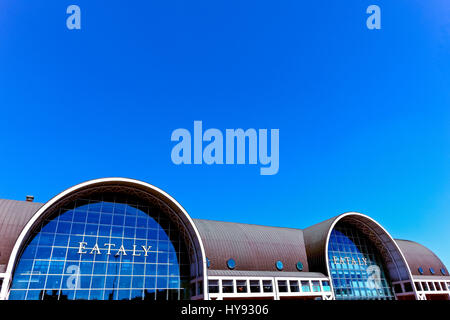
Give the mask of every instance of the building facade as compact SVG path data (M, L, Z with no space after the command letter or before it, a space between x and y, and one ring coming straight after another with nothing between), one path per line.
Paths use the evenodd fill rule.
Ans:
M368 216L354 212L345 213L305 229L282 228L206 220L192 219L179 203L165 192L145 182L123 178L105 178L85 182L63 191L45 204L36 203L30 198L26 201L0 200L0 299L21 300L152 300L205 299L209 300L244 299L330 299L349 300L373 299L382 300L420 300L435 299L450 300L450 276L442 261L429 249L415 242L395 239L378 223Z

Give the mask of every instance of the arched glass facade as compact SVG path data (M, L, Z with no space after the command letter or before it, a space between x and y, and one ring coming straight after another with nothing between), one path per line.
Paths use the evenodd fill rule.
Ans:
M355 227L344 223L338 223L331 232L328 249L328 255L330 271L336 299L343 300L388 299L394 299L390 284L384 265L377 249L367 237Z
M130 196L121 196L113 194L103 194L75 201L61 209L49 219L43 221L34 233L23 251L14 273L9 299L14 300L66 299L101 300L158 300L189 299L190 263L184 240L173 223L158 209Z

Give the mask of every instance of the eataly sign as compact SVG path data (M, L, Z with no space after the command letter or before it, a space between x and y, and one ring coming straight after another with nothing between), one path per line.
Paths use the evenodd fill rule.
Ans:
M121 245L117 250L115 243L105 243L101 250L97 242L92 249L86 248L88 242L79 242L78 254L93 254L95 253L99 255L101 254L106 250L106 255L111 255L113 250L114 256L124 255L124 256L128 255L123 245ZM153 246L148 246L140 245L142 246L133 245L131 250L127 250L132 252L131 255L134 256L142 256L140 255L148 256L148 253Z

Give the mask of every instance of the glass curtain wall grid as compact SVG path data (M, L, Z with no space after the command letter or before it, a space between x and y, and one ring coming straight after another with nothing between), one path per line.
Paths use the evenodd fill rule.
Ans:
M138 200L126 197L119 199L115 196L109 197L101 196L77 200L69 206L60 209L57 214L42 222L23 251L14 273L9 299L16 300L38 300L45 299L72 300L76 299L89 300L137 300L148 299L152 300L189 299L190 261L183 239L173 224L158 210Z
M389 279L388 279L386 270L379 252L369 239L357 229L349 225L341 223L337 225L331 232L328 250L328 254L330 273L334 289L336 299L353 300L378 299L389 300L394 299Z

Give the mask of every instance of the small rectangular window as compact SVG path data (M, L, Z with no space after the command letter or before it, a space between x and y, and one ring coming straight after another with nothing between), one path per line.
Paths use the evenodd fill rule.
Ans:
M253 293L259 293L261 290L260 285L260 281L258 280L250 280L250 291Z
M442 291L441 287L439 282L435 282L434 285L437 291Z
M312 281L312 286L313 292L320 292L321 290L320 285L320 281Z
M222 280L222 292L225 293L234 293L234 289L233 282L232 280Z
M208 287L209 293L219 293L219 281L217 280L209 280L208 283Z
M410 282L406 282L405 284L404 282L404 288L405 292L412 292L413 290L412 286Z
M290 291L293 292L298 292L300 291L299 284L297 280L291 280L289 281L290 287Z
M399 284L395 284L394 287L394 292L397 293L402 293L403 291L401 285L402 284L397 283Z
M287 281L283 280L279 280L278 283L278 291L280 292L284 292L282 293L288 292L288 290Z
M305 292L309 292L311 291L309 281L301 281L302 291Z
M322 285L323 289L325 292L329 292L331 291L330 282L328 281L322 281Z
M195 296L196 294L196 284L195 282L190 284L190 288L191 296Z
M430 291L434 291L435 290L433 282L428 282L428 286Z
M201 281L200 280L197 284L197 291L198 295L202 295L203 293L203 282Z
M247 281L245 280L238 280L236 281L237 293L247 293Z
M263 280L263 292L269 293L267 292L273 292L272 281L270 280Z
M415 282L415 286L417 291L422 291L422 288L420 282Z
M429 291L428 286L426 282L422 282L423 291L428 291L428 289Z

